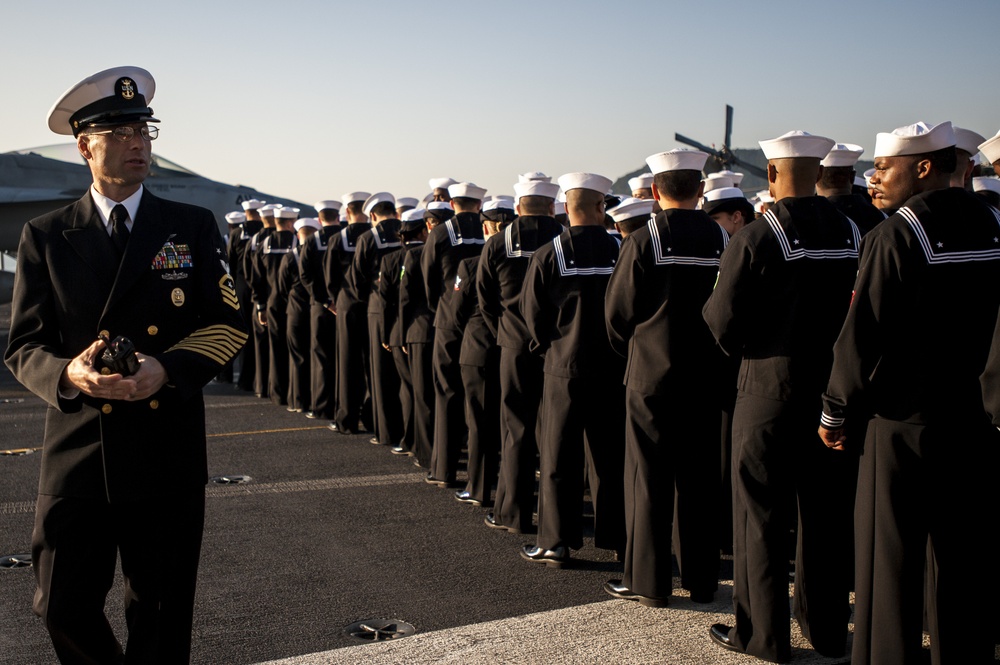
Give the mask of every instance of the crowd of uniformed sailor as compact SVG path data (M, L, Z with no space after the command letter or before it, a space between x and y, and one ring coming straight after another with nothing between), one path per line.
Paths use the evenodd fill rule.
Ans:
M886 330L865 329L865 314L901 306L918 321L932 321L936 304L909 293L913 272L880 281L872 277L901 253L934 243L936 225L949 216L929 191L949 188L964 213L986 224L985 248L974 230L957 232L920 255L925 265L974 266L987 297L953 296L983 321L996 321L1000 249L989 246L1000 233L1000 182L977 157L981 145L990 162L1000 164L1000 140L950 126L917 124L878 136L875 169L859 179L854 170L863 148L796 131L761 144L768 162L769 188L748 201L733 171L702 174L709 156L696 150L673 150L648 157L650 172L629 180L631 197L613 195L611 179L588 173L568 173L555 181L540 172L520 174L511 196L490 196L474 183L435 177L424 201L358 191L314 204L319 217L299 219L299 210L251 200L229 216L229 263L252 335L239 364L239 386L349 436L361 432L427 471L427 483L454 489L457 501L486 508L485 525L538 539L520 551L525 560L561 568L584 543L583 499L593 503L593 544L615 552L625 575L604 585L610 595L661 608L673 594L673 556L691 602L711 602L717 590L721 552L733 552L735 626L712 625L710 636L719 646L779 662L789 659L788 535L797 529L794 617L817 651L842 656L847 643L859 461L875 451L871 422L916 422L930 431L951 416L921 412L920 395L891 413L872 386L891 379L894 368L864 364L893 354L871 341ZM905 662L920 645L913 635L912 575L886 592L861 560L860 542L854 662ZM983 379L982 390L956 408L995 438L999 399L989 383L1000 360L995 334L964 337L973 360L948 380ZM942 574L925 583L940 594L928 606L935 659L960 652L971 663L983 653L949 631L955 584ZM955 570L929 519L915 555L912 542L891 551L912 570ZM903 520L883 504L862 460L858 521ZM948 185L926 187L921 158L940 171L940 153L956 154ZM907 388L921 394L922 360L911 356ZM842 386L863 367L864 401ZM913 168L913 182L891 177L900 159ZM926 345L948 344L954 333L936 330ZM877 535L866 538L869 556L881 551ZM468 471L459 485L462 450Z

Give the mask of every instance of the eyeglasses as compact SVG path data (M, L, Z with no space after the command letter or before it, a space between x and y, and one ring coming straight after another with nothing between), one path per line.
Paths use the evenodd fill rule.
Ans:
M136 130L130 126L120 126L113 129L94 132L87 132L88 135L112 135L119 141L125 143L131 141L135 134ZM154 141L158 136L159 128L154 126L152 127L146 126L140 128L138 131L143 140L148 141Z

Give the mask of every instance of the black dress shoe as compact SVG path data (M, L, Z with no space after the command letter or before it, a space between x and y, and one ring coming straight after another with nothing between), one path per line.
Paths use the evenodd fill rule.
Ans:
M440 487L445 488L454 486L454 483L450 481L441 480L434 478L429 472L424 479L426 483Z
M466 490L460 490L455 492L455 499L461 503L463 503L479 507L482 506L482 502L473 498L470 492Z
M568 549L564 546L559 546L552 550L547 550L534 546L526 545L521 548L520 556L526 560L538 563L542 563L549 567L557 568L561 568L567 564L570 558Z
M613 579L605 583L603 587L608 594L616 598L627 600L637 601L644 606L654 608L668 607L668 598L654 598L641 595L632 591L627 586L623 585L621 580Z
M328 423L327 428L331 430L332 431L336 432L340 429L336 422L332 421Z
M414 458L413 461L414 466L418 468L425 468L420 462L418 459Z
M489 527L494 529L503 530L508 530L508 528L497 520L495 513L491 511L492 512L488 512L484 518L484 523Z
M316 419L318 416L314 411L310 410L305 412L305 417L311 419Z
M410 453L402 446L396 446L391 449L391 452L395 455L409 455Z
M369 441L371 444L375 445L379 445L380 443L380 441L375 437L371 437Z
M725 649L740 653L744 651L734 644L730 637L731 627L720 623L712 625L710 629L710 637L713 642Z

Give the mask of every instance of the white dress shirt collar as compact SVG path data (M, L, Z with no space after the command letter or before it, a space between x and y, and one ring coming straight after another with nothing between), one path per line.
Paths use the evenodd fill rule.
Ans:
M96 206L103 223L109 235L111 234L110 215L114 207L119 203L125 207L129 217L126 225L130 232L133 227L137 212L144 189L141 184L137 191L123 201L115 201L99 193L93 185L90 189L91 196Z

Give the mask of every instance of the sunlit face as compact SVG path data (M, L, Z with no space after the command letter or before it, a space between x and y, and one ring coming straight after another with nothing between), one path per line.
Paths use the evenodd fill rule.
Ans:
M90 166L94 180L99 190L106 194L105 189L124 190L130 189L134 192L149 174L151 159L151 142L142 138L139 130L147 126L145 122L126 124L135 130L133 137L129 141L123 142L111 134L95 135L84 133L78 138L78 149ZM100 128L101 132L107 128Z
M646 200L650 200L654 198L651 188L640 188L642 189L632 190L632 197L638 199Z
M877 207L885 209L896 209L901 207L903 203L917 192L917 184L918 176L916 167L917 159L912 156L894 156L892 157L880 157L875 160L875 171L870 180L870 190L872 194L873 202Z
M438 202L451 202L451 196L446 188L437 188L433 190L433 201Z

